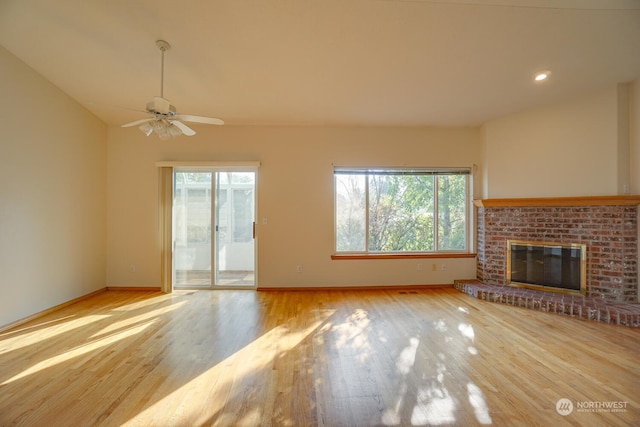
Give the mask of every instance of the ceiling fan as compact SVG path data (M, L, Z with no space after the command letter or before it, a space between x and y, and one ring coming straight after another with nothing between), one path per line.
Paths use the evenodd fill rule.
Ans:
M160 96L154 97L154 101L147 103L145 112L153 116L121 125L127 127L138 126L140 130L148 136L154 132L162 139L164 140L181 135L191 136L197 133L183 122L188 122L219 125L225 124L223 120L214 118L177 113L176 108L170 104L170 101L164 98L163 88L164 78L164 53L171 48L169 43L163 40L157 40L156 43L161 52L161 81Z

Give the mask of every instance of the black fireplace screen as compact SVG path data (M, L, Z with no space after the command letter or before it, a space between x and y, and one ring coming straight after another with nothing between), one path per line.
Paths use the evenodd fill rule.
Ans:
M585 261L584 259L586 251L585 246L572 244L568 245L529 242L508 241L508 278L511 283L557 288L580 292L584 290Z

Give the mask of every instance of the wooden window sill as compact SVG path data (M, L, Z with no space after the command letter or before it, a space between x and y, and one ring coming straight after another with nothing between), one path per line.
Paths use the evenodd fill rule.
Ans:
M335 254L331 255L331 260L362 260L385 259L419 259L452 258L475 258L477 253L411 253L409 254Z

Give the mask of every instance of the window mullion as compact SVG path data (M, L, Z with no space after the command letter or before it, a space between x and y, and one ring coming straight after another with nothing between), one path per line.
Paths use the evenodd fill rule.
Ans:
M369 175L367 174L365 178L365 252L369 252L369 237L370 233L369 226Z
M433 232L434 246L433 250L438 253L439 249L439 216L438 209L439 211L438 202L439 198L438 194L439 188L439 177L434 175L434 188L433 195L434 199L433 202L434 210L433 215L434 221L433 226L434 228Z

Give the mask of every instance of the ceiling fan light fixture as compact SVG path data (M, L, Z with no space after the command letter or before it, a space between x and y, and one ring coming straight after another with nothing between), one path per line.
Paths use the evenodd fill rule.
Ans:
M156 120L152 122L152 126L154 131L159 134L164 133L165 127L166 129L166 123L163 121L165 120Z
M149 136L153 131L153 127L148 123L150 122L146 122L139 126L139 129L147 136Z
M171 137L172 136L167 133L160 133L162 134L158 134L158 136L161 140L165 141L170 139Z
M179 127L168 121L164 119L159 119L157 120L148 121L139 126L139 128L146 136L150 136L154 131L160 139L165 140L182 135L183 131Z
M173 124L169 124L168 128L167 129L168 133L173 137L176 137L182 135L183 132L178 127Z

